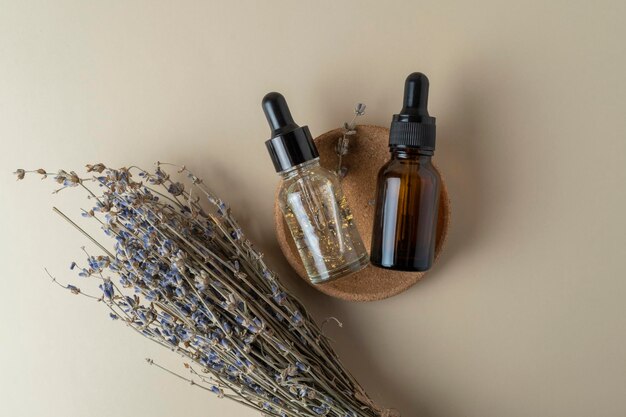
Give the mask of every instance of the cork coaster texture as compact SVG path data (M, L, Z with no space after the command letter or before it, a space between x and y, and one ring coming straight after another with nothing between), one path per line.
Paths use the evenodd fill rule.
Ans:
M343 165L348 168L347 176L342 180L343 190L351 209L359 232L368 251L371 243L376 181L378 169L389 160L388 140L389 130L383 127L368 125L360 125L356 127L357 134L350 138L349 153L345 155ZM327 283L312 286L327 295L350 301L373 301L388 298L406 290L425 276L427 272L400 272L377 268L370 265L363 270ZM303 280L309 282L294 242L284 220L279 207L275 204L274 212L277 237L281 249L289 263ZM337 159L335 147L342 134L342 129L334 129L314 139L319 151L321 165L332 170L336 169ZM450 217L450 204L446 185L442 175L441 194L438 219L435 262L439 256L446 240Z

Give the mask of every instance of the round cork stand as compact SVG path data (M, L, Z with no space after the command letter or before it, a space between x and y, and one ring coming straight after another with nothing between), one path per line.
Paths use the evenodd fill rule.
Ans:
M344 158L343 165L348 168L347 175L342 181L343 190L355 219L358 230L365 244L366 248L370 247L372 229L376 181L378 170L389 158L388 142L389 130L383 127L368 125L360 125L356 127L357 134L350 138L349 152ZM425 276L426 272L401 272L377 268L371 265L360 271L324 284L313 285L316 289L330 296L351 301L373 301L388 298L406 290ZM278 241L281 249L290 264L304 281L309 282L294 242L290 234L279 207L275 204L275 222ZM337 159L335 147L342 134L342 129L334 129L314 139L319 152L321 165L332 170L336 169ZM441 194L437 227L437 235L435 260L439 257L447 235L450 216L450 205L446 185L442 178Z

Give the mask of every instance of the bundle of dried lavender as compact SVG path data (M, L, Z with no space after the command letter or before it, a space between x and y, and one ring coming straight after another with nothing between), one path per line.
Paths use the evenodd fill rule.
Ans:
M354 110L354 116L350 122L345 122L342 128L343 132L342 136L338 140L336 147L336 153L338 157L336 172L341 179L347 174L348 168L343 165L343 156L347 154L349 150L350 141L350 137L356 135L356 120L359 116L363 116L365 113L366 105L362 103L358 103Z
M183 167L177 172L186 174L190 183L188 187L171 179L159 163L155 173L150 173L137 167L114 169L97 164L86 166L91 178L81 178L75 172L15 171L20 180L29 172L52 178L62 186L57 192L69 187L81 187L96 205L82 214L100 223L105 234L116 241L111 252L59 210L55 210L99 247L103 253L96 256L87 255L87 265L70 264L83 277L98 280L102 295L97 296L86 294L77 286L55 282L72 293L94 299L107 307L112 318L126 324L140 334L181 355L190 374L186 376L166 370L200 388L260 411L265 415L286 417L307 416L368 417L391 414L372 403L358 383L343 366L327 340L300 302L288 293L244 235L225 203L210 192L200 179ZM149 358L148 363L164 369ZM98 190L90 188L89 184L99 185Z

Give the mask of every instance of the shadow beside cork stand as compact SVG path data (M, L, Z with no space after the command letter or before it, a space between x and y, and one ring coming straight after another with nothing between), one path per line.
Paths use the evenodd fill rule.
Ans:
M351 301L372 301L387 298L404 291L421 279L431 267L440 253L446 238L450 214L450 206L446 185L431 159L435 149L435 118L428 113L429 79L422 73L412 73L405 79L403 105L399 113L393 115L390 129L377 126L361 125L353 131L351 150L342 162L337 155L344 129L336 129L313 139L307 126L299 126L293 119L284 97L278 93L268 93L263 100L263 108L273 135L265 144L281 180L276 194L275 223L279 244L288 261L300 276L328 295ZM333 171L342 164L349 174L341 180Z

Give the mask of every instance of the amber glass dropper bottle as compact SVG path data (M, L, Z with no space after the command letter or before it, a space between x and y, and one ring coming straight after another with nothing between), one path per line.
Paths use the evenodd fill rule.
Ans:
M441 179L431 162L435 147L435 118L430 116L427 109L429 82L427 77L421 73L413 73L408 76L405 83L404 98L404 105L400 113L393 116L390 131L390 143L391 159L380 169L377 180L376 204L370 258L371 263L376 266L389 269L407 271L426 271L431 267L434 259L437 221Z

